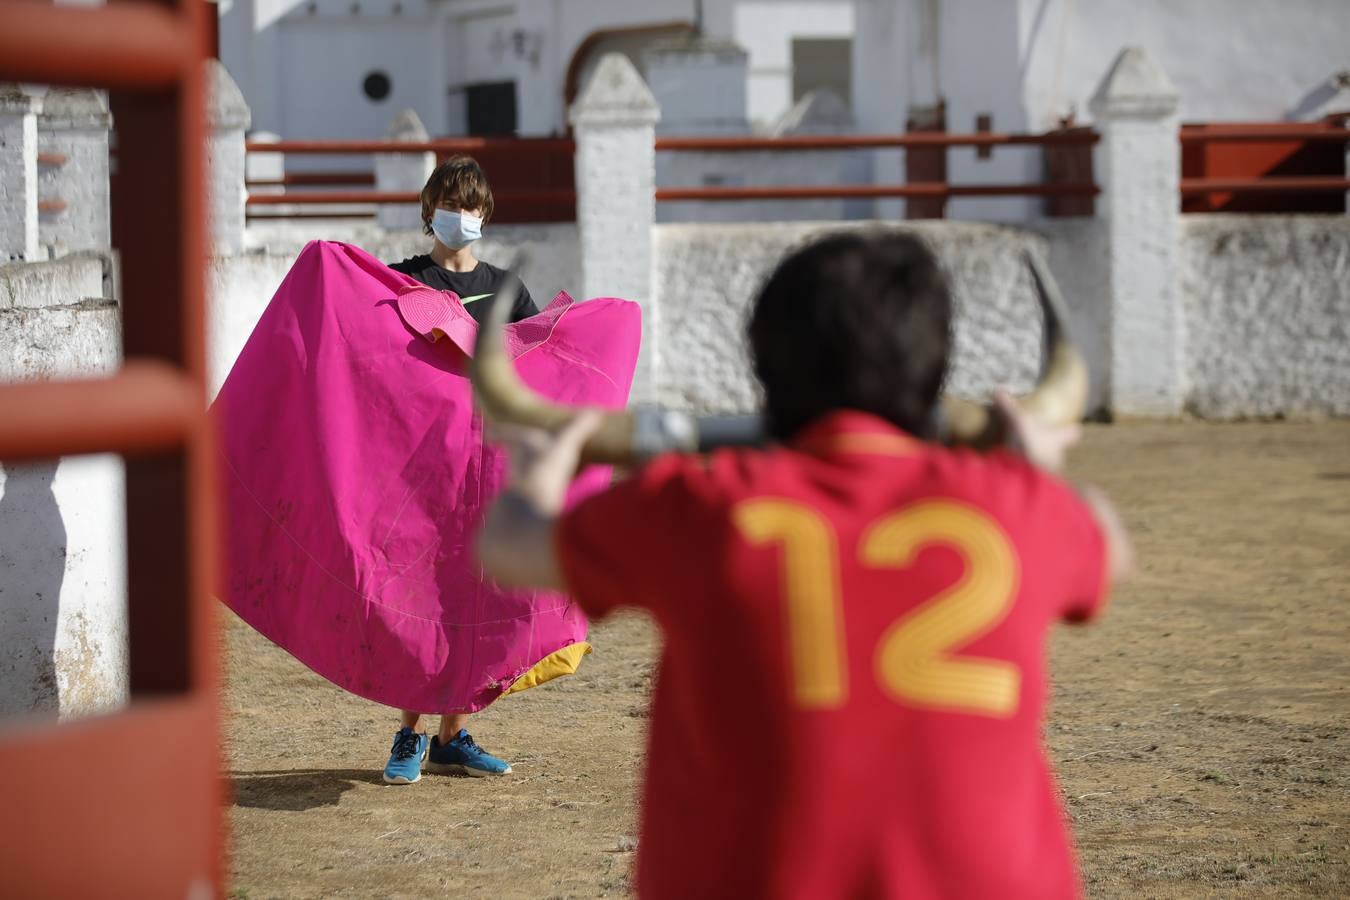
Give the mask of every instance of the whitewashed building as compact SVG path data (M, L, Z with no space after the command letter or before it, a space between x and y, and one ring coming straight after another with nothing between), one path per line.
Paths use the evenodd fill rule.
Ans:
M706 37L739 46L745 53L744 88L738 96L706 91L709 112L742 101L748 123L766 130L807 92L826 87L849 103L861 130L876 132L903 130L908 119L943 100L950 131L974 130L977 115L988 115L994 130L1042 130L1071 115L1087 119L1087 101L1103 66L1124 46L1143 46L1170 74L1184 100L1183 119L1248 120L1306 119L1348 102L1345 73L1350 72L1350 3L1338 0L756 0L489 0L221 0L221 56L252 110L254 127L290 138L379 138L398 109L414 108L433 135L500 133L539 136L566 132L566 109L600 55L614 49L628 54L649 79L643 51L691 31L700 16Z
M701 13L695 0L353 0L225 0L221 3L220 54L252 109L254 128L294 139L382 137L397 110L414 108L432 135L505 134L540 136L567 132L566 110L603 52L622 51L642 68L643 51L657 43L691 34ZM742 47L747 55L738 116L766 127L809 91L825 87L845 97L851 94L854 0L704 0L701 11L704 34ZM728 98L710 92L707 103L725 105Z

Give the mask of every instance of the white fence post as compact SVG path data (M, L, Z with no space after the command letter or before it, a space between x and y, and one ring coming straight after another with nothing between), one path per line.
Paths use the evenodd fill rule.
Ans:
M109 137L112 121L106 94L97 90L56 88L47 92L38 121L39 240L51 257L82 251L103 252L111 247L109 162Z
M380 192L420 192L437 164L434 152L428 152L384 153L375 155L375 189ZM380 204L376 218L380 227L386 229L419 229L423 227L420 205L416 203ZM430 141L428 131L414 110L405 108L395 116L386 135L389 140L404 143L417 143Z
M0 261L37 261L43 258L40 251L38 216L37 116L42 110L42 95L27 87L11 83L0 83Z
M1115 414L1166 416L1181 413L1185 399L1185 334L1179 277L1180 199L1179 95L1167 76L1141 48L1124 48L1092 98L1091 107L1101 139L1096 158L1101 191L1096 214L1105 221L1108 246L1107 292L1110 305L1110 405Z
M643 315L643 344L633 386L633 399L643 401L654 398L659 310L654 305L652 232L655 219L655 126L660 117L659 104L634 66L622 53L608 53L602 58L569 115L576 141L575 172L578 225L582 259L583 291L586 297L607 296L624 298L641 304Z
M209 103L207 113L210 127L208 143L208 174L211 232L216 253L222 255L237 254L243 249L246 223L246 162L245 135L251 120L250 110L237 85L218 60L208 60Z

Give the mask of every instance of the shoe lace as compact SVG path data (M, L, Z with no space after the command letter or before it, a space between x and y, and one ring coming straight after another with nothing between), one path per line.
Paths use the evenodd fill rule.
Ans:
M479 753L485 752L475 741L472 736L466 732L463 737L459 742L462 747L472 751L481 752Z
M410 732L408 733L401 733L396 739L393 750L394 757L399 760L404 760L412 757L417 754L419 745L419 736L415 733Z

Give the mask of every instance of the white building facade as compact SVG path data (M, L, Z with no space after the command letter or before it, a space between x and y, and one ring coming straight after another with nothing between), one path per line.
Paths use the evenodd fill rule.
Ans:
M308 0L226 0L221 5L221 56L252 110L254 127L290 139L380 138L398 109L413 108L434 137L497 133L542 136L567 132L566 110L603 52L623 51L641 68L643 50L662 41L691 34L701 13L694 0ZM847 98L852 70L854 0L702 0L703 33L738 45L748 53L743 118L767 127L810 90L827 86Z
M1181 121L1305 121L1350 108L1350 3L1339 0L856 0L851 107L858 129L871 134L905 131L907 120L943 104L947 131L972 133L983 115L994 132L1042 132L1070 118L1080 125L1092 123L1089 101L1103 70L1125 46L1142 47L1167 72L1182 98ZM948 176L954 184L1039 180L1040 156L1031 148L1000 148L984 159L970 149L953 149L948 156ZM954 218L1027 218L1033 201L960 199L951 201L947 214ZM903 181L901 154L879 154L874 178L882 183Z

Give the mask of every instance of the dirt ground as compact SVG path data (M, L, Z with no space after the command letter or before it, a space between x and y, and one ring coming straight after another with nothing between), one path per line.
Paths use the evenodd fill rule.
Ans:
M1055 698L1046 734L1073 823L1089 897L1350 896L1350 422L1250 424L1136 424L1092 427L1073 461L1072 476L1099 484L1115 497L1136 537L1140 573L1117 593L1105 618L1092 628L1060 630L1052 644ZM428 776L412 787L385 787L379 777L396 723L394 714L334 688L227 614L228 663L225 765L234 788L232 880L235 897L387 896L586 897L626 895L648 694L659 638L644 618L629 615L593 628L595 651L577 675L507 699L474 719L475 737L515 765L515 775L493 780Z

